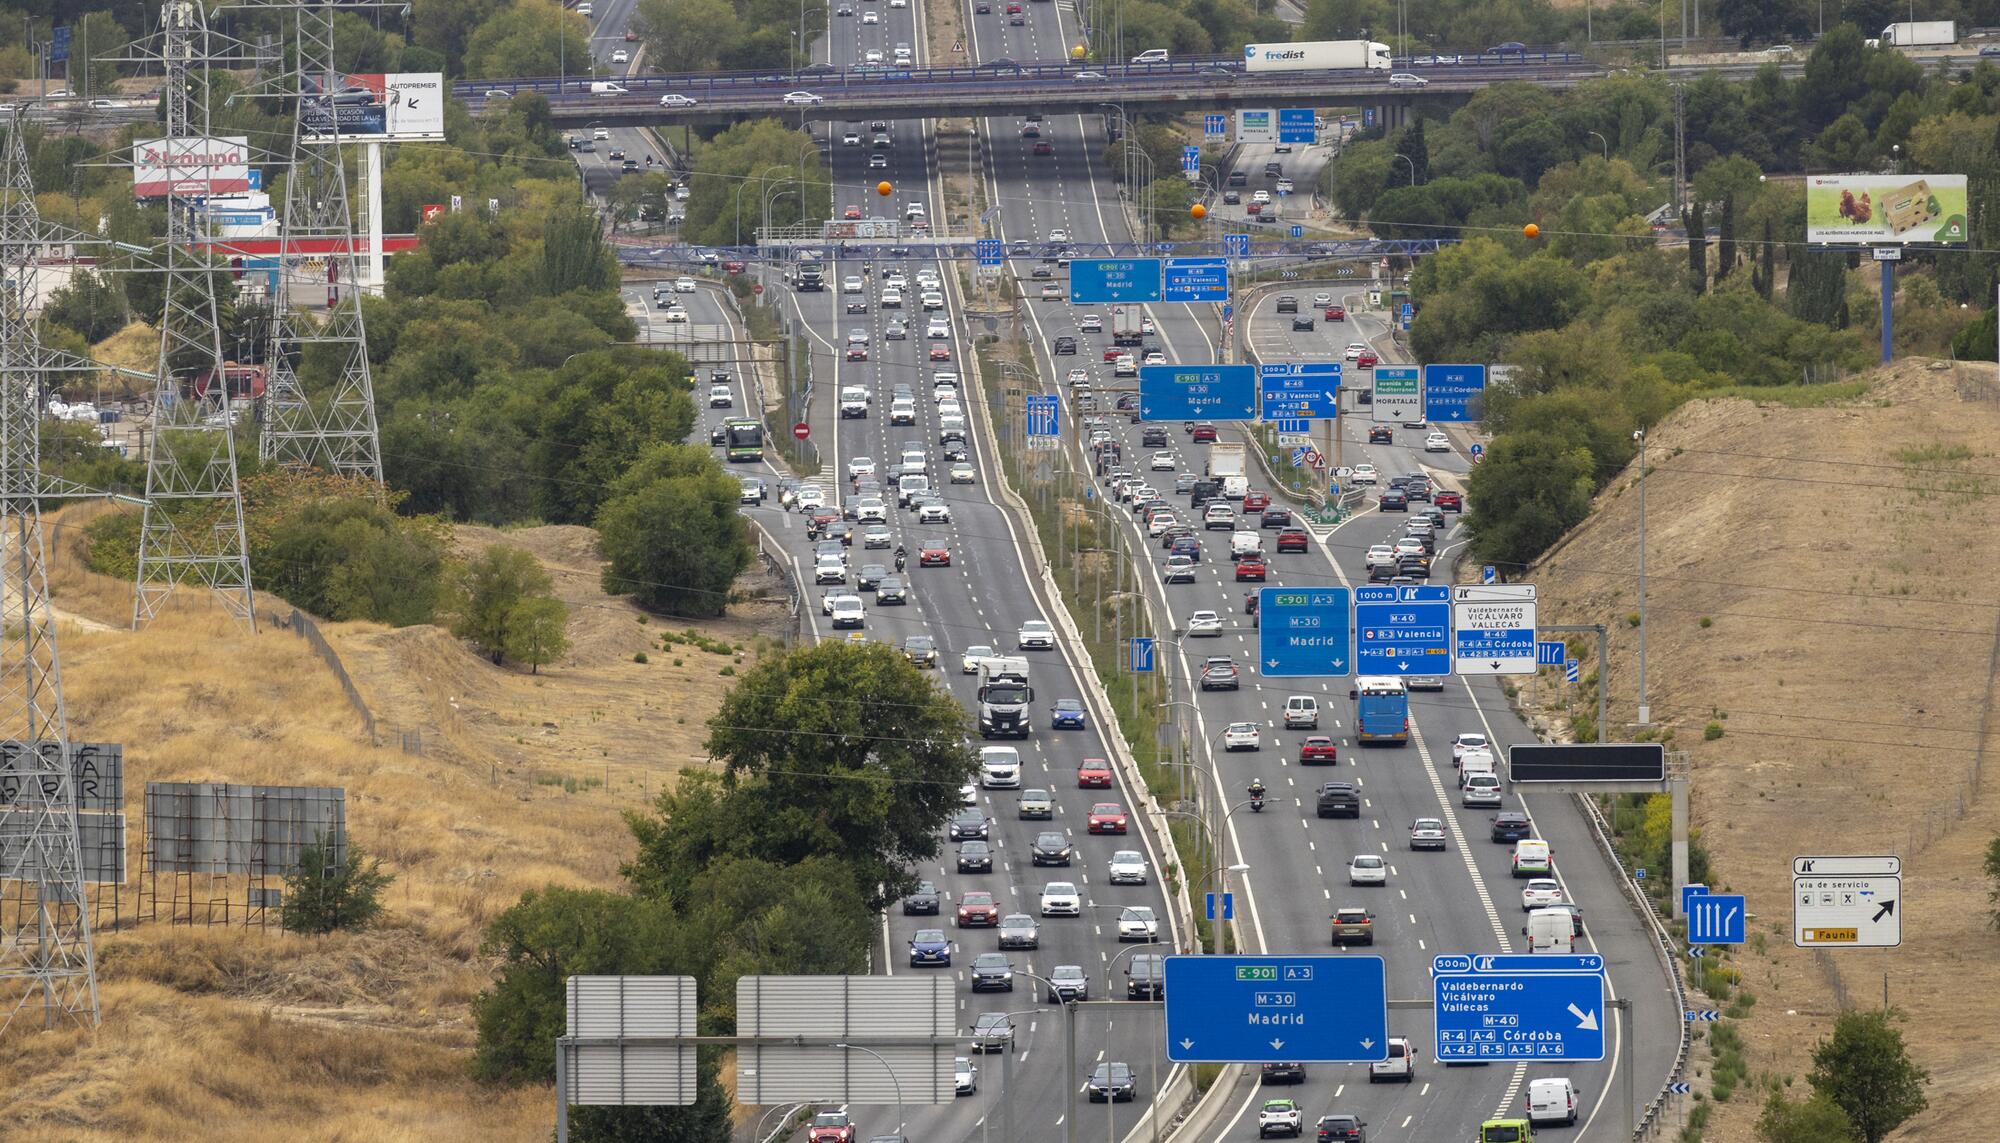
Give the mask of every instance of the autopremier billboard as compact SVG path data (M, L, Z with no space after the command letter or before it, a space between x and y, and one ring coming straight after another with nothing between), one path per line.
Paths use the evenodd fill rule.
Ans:
M199 197L246 193L250 186L247 136L197 137L135 141L133 145L134 194L138 200L170 196Z
M1835 175L1806 177L1807 242L1818 244L1868 245L1909 243L1963 245L1967 243L1967 181L1964 175Z
M340 75L339 89L328 95L308 95L300 107L310 139L331 140L336 128L341 138L374 141L411 141L444 139L443 110L446 92L441 73L371 73Z

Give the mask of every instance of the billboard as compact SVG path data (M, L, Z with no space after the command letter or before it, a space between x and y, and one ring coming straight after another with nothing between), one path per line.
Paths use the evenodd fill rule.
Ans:
M1807 176L1806 183L1807 235L1808 243L1857 245L1917 243L1963 245L1967 243L1967 181L1964 175L1854 175Z
M193 197L246 193L250 185L247 136L195 137L135 141L133 145L134 195L138 200L170 196Z
M340 75L339 89L328 95L314 91L301 102L301 114L310 139L329 140L337 127L339 136L350 139L393 141L443 140L444 136L443 110L446 92L441 73L371 73Z

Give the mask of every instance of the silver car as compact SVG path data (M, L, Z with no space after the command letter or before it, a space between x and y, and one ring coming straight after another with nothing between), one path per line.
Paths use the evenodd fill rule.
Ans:
M1007 1015L1003 1013L987 1012L978 1016L971 1032L971 1045L976 1052L1006 1051L1012 1042L1014 1029Z
M998 947L1003 950L1012 948L1035 949L1039 948L1039 926L1034 918L1026 914L1013 914L1003 917L998 930Z
M956 1057L954 1061L956 1095L976 1094L978 1087L978 1068L968 1057Z
M1108 869L1109 879L1112 884L1122 884L1143 885L1147 883L1148 867L1144 857L1139 851L1116 851L1110 860Z

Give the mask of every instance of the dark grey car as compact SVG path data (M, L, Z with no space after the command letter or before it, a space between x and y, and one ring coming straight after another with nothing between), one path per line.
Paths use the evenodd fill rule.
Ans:
M921 881L915 890L903 899L903 914L908 915L938 915L940 907L938 892L934 884L928 881Z
M990 823L983 812L975 807L969 807L961 811L952 818L950 828L950 840L957 841L976 839L984 841L989 837Z
M992 872L992 854L988 842L977 840L968 840L959 845L956 858L956 865L958 873L983 872Z
M1088 1083L1089 1100L1093 1102L1116 1101L1132 1101L1135 1097L1136 1088L1132 1070L1127 1063L1119 1062L1107 1062L1098 1065Z
M986 953L978 955L971 967L970 976L971 991L976 992L994 990L1011 992L1013 988L1013 968L1010 960L1001 953Z
M1070 866L1073 848L1067 836L1060 831L1044 831L1037 836L1031 846L1031 862L1033 866L1053 865L1058 866Z
M1004 916L998 928L998 947L1002 949L1037 949L1039 945L1039 924L1032 916L1025 914L1012 914Z

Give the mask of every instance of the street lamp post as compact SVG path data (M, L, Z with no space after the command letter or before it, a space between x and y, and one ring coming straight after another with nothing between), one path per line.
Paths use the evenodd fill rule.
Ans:
M1416 186L1416 173L1413 160L1407 155L1398 152L1393 154L1392 158L1404 162L1408 168L1410 173L1411 186Z
M897 1094L897 1114L898 1122L896 1131L900 1134L904 1125L905 1118L903 1113L906 1106L899 1080L894 1069L881 1054L870 1048L843 1042L837 1042L832 1045L835 1049L858 1051L870 1056L879 1062L889 1074Z
M1603 145L1604 156L1607 162L1609 161L1609 154L1608 139L1601 133L1591 129L1587 134L1600 140Z
M1646 517L1647 434L1644 428L1633 432L1633 437L1639 444L1639 564L1638 581L1639 609L1637 711L1638 723L1643 726L1650 725L1650 708L1647 696L1646 655L1647 628Z

